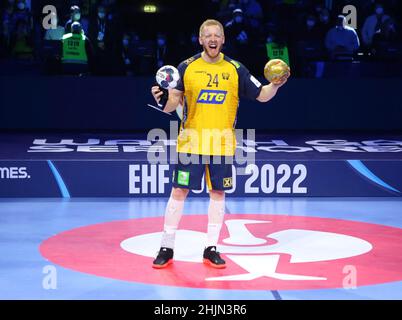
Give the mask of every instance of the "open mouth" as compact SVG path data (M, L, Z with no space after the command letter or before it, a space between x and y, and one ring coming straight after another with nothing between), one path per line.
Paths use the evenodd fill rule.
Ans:
M217 49L218 45L217 47L217 44L209 44L208 47L213 50L216 49Z

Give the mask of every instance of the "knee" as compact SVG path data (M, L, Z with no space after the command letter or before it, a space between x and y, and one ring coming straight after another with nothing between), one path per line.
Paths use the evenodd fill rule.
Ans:
M173 188L172 191L171 195L173 198L174 199L178 201L184 201L186 198L189 192L189 190L188 189L178 188Z
M213 190L209 190L210 197L212 200L219 201L223 201L225 198L225 192L223 191Z

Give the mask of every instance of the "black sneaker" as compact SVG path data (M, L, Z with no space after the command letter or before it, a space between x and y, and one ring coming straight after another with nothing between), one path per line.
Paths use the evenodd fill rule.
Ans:
M173 262L173 249L164 247L161 247L159 252L156 258L153 262L152 268L161 269L166 267Z
M212 267L215 268L221 269L226 267L226 262L220 257L220 253L216 251L216 246L210 246L205 249L203 255L203 263Z

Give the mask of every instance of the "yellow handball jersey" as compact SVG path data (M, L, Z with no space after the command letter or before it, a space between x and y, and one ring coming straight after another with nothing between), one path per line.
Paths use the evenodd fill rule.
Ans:
M220 59L215 63L209 63L204 60L200 53L181 63L178 67L181 79L176 89L184 92L185 103L184 104L183 117L178 138L177 151L181 153L208 155L219 155L234 156L236 147L235 128L239 102L239 98L243 97L255 100L259 96L262 85L242 64L227 57L220 53Z

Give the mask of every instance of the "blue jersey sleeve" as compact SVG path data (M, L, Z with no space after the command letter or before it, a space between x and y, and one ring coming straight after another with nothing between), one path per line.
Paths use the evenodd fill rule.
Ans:
M185 92L184 81L184 74L186 69L188 65L184 62L181 62L177 68L179 72L180 78L178 82L177 87L174 89Z
M250 74L249 70L244 66L243 65L238 63L239 67L237 69L238 74L239 78L239 97L243 97L251 100L255 100L259 95L261 91L262 87L262 85L254 76Z

